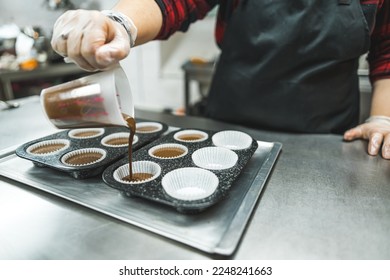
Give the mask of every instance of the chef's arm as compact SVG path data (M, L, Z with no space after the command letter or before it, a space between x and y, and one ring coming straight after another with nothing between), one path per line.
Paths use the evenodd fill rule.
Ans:
M160 30L162 25L162 15L161 10L155 1L156 0L121 0L114 6L113 10L118 11L122 13L132 20L137 29L137 38L135 41L135 45L140 45L147 42L152 40L156 37Z
M382 79L378 80L373 83L373 93L371 111L371 116L388 116L390 119L390 78L388 79Z

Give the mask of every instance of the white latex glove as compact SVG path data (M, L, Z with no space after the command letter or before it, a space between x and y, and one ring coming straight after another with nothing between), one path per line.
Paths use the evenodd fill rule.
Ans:
M371 155L378 155L379 151L381 150L382 157L386 159L390 159L390 117L380 116L373 116L368 119L365 123L360 125L345 132L344 136L344 140L351 141L357 139L365 139L369 141L368 146L368 153Z
M112 20L98 11L82 10L71 10L66 12L58 18L54 26L51 44L54 50L61 55L76 63L82 69L89 71L105 70L115 65L129 54L130 50L129 36L124 28L118 23Z

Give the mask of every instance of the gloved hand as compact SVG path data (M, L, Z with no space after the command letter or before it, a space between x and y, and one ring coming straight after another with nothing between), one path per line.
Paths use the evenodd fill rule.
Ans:
M368 146L368 153L371 155L378 155L381 148L382 157L386 159L390 159L390 117L380 116L373 116L368 119L365 123L358 126L349 130L344 133L344 140L350 141L361 138L362 139L366 139L369 141Z
M113 66L126 57L130 51L129 37L125 29L119 24L98 11L76 10L72 10L66 12L58 18L54 26L53 34L51 44L54 50L61 55L76 63L81 68L88 71L104 70Z

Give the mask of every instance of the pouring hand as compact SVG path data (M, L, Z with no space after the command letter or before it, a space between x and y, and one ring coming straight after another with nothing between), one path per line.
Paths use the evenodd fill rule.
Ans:
M386 159L390 159L390 118L386 117L375 116L368 119L365 123L358 126L349 130L344 133L344 140L351 141L357 139L365 139L369 141L368 146L368 153L371 155L378 155L379 151L381 150L382 157Z
M124 28L118 23L112 20L100 12L96 11L78 10L72 10L66 12L58 18L54 26L51 44L53 48L56 52L74 62L82 69L89 71L105 70L115 65L129 54L130 48L129 37Z

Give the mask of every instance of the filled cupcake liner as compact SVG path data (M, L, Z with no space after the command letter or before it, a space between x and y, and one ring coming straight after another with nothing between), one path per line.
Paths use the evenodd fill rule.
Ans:
M70 147L70 141L65 139L54 139L52 140L48 140L39 142L32 145L27 148L26 151L29 154L36 156L44 156L53 155L58 153ZM36 150L40 148L48 148L51 146L55 146L58 145L63 145L63 146L54 150L48 152L40 153L34 152L34 150Z
M238 155L234 152L226 148L218 147L206 147L195 151L192 155L192 159L195 165L202 168L213 170L220 170L227 169L233 167L237 163L238 159Z
M83 149L75 150L65 154L61 159L61 161L64 165L71 166L78 166L76 167L92 165L104 160L107 154L105 150L98 148L85 148ZM102 156L98 159L87 163L79 164L72 164L67 162L71 157L78 156L82 156L87 154L91 154L92 153L97 153L101 155Z
M202 131L198 130L186 129L187 130L182 130L174 134L174 139L181 142L186 142L191 143L200 142L204 141L208 139L208 134ZM190 138L194 136L199 136L199 139L185 139L185 137L186 137Z
M252 137L245 133L239 131L229 130L225 130L227 131L222 131L217 133L212 136L212 141L215 146L227 148L231 150L241 150L249 148L251 145L253 140Z
M109 147L115 147L113 148L120 147L127 147L130 134L131 133L123 132L119 132L117 133L111 134L104 137L101 141L102 145ZM113 144L109 143L110 141L114 140L118 140L120 139L124 139L126 143L120 144ZM139 139L137 135L134 135L133 141L133 145L138 142L138 138Z
M199 168L193 167L186 167L184 168L176 169L166 174L162 179L162 186L166 193L170 196L176 199L181 200L188 200L188 201L204 199L208 197L214 193L218 186L219 180L217 176L213 173L207 170Z
M102 128L86 128L84 129L73 129L69 131L68 135L70 138L77 139L88 139L98 137L104 134L105 130Z
M162 130L163 128L163 127L161 123L153 122L141 122L136 124L136 133L145 134L151 133L155 133ZM155 129L146 130L142 130L150 127L151 129L152 127Z
M188 154L188 148L185 146L180 144L172 143L165 143L167 144L163 144L157 145L149 149L148 152L149 156L160 159L173 159L180 158ZM168 151L173 149L181 150L183 151L180 155L174 156L169 156L165 157L159 156L155 154L158 151Z
M134 185L141 184L152 181L159 177L161 173L161 169L160 165L154 162L150 161L137 161L132 163L132 170L133 174L138 173L149 173L154 175L150 178L140 181L136 181L132 182L130 181L126 181L121 178L123 178L129 175L129 165L128 163L121 166L116 169L113 174L114 179L118 182L125 184Z

